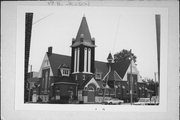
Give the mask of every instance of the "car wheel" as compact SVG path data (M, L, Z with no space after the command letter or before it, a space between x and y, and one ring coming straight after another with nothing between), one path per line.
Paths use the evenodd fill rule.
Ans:
M122 102L117 103L120 105L121 103Z
M112 103L113 102L108 103L111 105Z

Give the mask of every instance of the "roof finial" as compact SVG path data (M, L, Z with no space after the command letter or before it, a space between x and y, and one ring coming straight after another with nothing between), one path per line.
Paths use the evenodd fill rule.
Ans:
M108 63L112 63L113 59L111 52L110 52L107 58Z

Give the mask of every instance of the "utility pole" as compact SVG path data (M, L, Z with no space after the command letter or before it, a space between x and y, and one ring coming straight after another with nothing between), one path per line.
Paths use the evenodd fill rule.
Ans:
M159 103L160 101L160 74L158 72L158 97L157 95L158 99L157 97Z
M105 85L102 86L104 86L104 90L103 99L103 103L104 101L106 92L107 82L105 79Z
M132 60L131 48L130 50L130 74L131 72L130 77L130 89L131 87L130 92L130 96L131 100L130 98L131 102L131 106L133 102L133 82L132 69L132 62L133 58Z
M104 104L105 93L106 81L104 79L105 83L103 83L103 102Z
M155 102L156 104L157 96L157 91L156 78L156 72L154 72L155 80L155 92L156 98Z
M105 82L104 92L103 97L103 103L104 101L104 100L106 92L107 83L109 79L109 75L108 74L107 79L104 80ZM111 70L111 66L109 66L109 73ZM103 86L104 86L104 85L103 84Z
M29 84L29 91L28 98L28 102L30 102L30 91L31 93L30 84L30 80L28 84ZM32 65L30 65L30 78L33 78L32 69Z
M159 98L158 99L160 100L160 49L161 45L160 47L161 35L161 15L159 14L155 14L155 18L156 28L156 32L157 46L157 56L158 70L157 75L158 75L157 79L158 77L158 85L159 83L158 90L158 96Z
M132 106L133 98L133 82L132 69L132 59L131 62L131 72L130 81L131 85L130 83L131 87L131 92L130 90L131 98L131 104Z
M116 97L117 90L116 92L117 86L116 85L114 86L115 90L115 99L117 96Z

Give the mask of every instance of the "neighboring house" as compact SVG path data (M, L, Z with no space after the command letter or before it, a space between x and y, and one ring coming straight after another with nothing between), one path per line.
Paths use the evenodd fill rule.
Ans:
M36 85L40 84L39 83L38 72L31 72L27 73L27 82L26 86L27 90L26 88L27 92L26 90L27 96L28 103L30 101L32 101L33 97L33 90L36 89Z
M43 102L49 102L54 100L58 100L62 102L62 103L66 103L71 101L76 100L82 103L92 103L103 102L103 97L116 97L124 100L128 102L130 99L130 84L131 68L132 68L133 84L133 92L134 100L143 95L138 94L143 94L139 88L142 87L139 85L143 84L140 78L140 76L135 64L134 64L132 60L132 67L131 65L130 61L126 61L117 63L114 63L110 52L107 58L108 62L95 61L95 39L91 37L87 23L86 19L87 18L83 17L76 37L72 39L72 43L71 48L72 49L71 56L62 55L60 54L56 54L52 52L52 47L49 47L45 55L40 69L38 79L39 77L40 83L38 89L37 96L41 98Z
M39 78L35 77L31 76L33 77L27 79L28 83L28 88L27 86L28 90L28 101L35 101L36 103L37 100L37 98L38 97L34 98L33 94L35 94L33 93L37 94L36 91L34 91L39 83ZM36 99L36 100L32 100L35 99Z

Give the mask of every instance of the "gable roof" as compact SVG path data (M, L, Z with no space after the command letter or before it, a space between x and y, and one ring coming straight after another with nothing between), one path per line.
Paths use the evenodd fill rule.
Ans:
M118 76L116 71L114 70L113 70L108 73L106 74L108 74L105 78L104 80L107 81L108 80L109 81L113 81L113 80L117 81L121 81L123 79Z
M96 81L100 87L100 88L104 88L103 83L104 82L100 80L96 80Z
M86 87L88 87L89 84L94 84L97 88L101 88L101 86L99 86L99 85L93 76L85 86Z
M100 80L96 80L96 81L100 87L101 88L110 88L109 85ZM103 85L104 83L105 85L106 86Z
M109 81L113 81L113 80L117 81L121 81L124 77L128 68L130 64L130 61L120 61L122 62L112 63L107 64L112 67L111 68L110 71L106 73L104 80L107 81L108 80Z
M67 64L65 65L70 66L71 64L71 57L70 56L62 55L53 53L50 55L48 55L50 63L52 70L54 76L58 76L58 67L63 64Z
M123 79L130 64L130 61L122 61L120 62L115 63L112 65L112 69L114 69L122 79Z
M92 77L88 77L87 79L86 77L86 80L80 84L79 83L78 88L83 89L88 82L92 79Z

